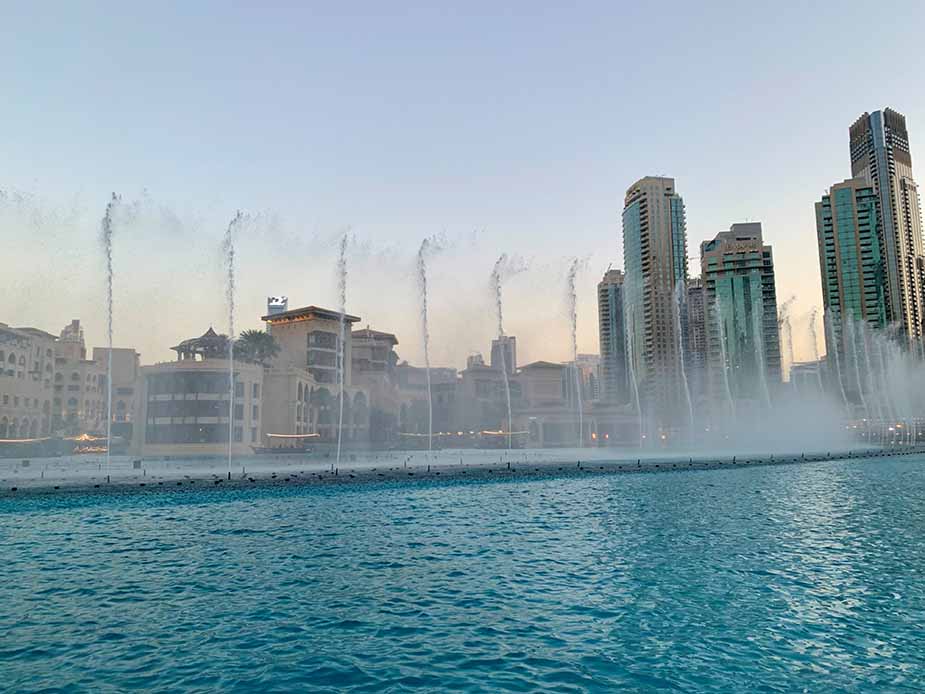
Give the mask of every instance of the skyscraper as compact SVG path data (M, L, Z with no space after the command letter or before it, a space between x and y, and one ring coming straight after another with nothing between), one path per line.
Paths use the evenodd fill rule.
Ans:
M911 154L905 116L886 107L883 111L862 114L849 129L852 176L862 178L877 195L880 252L885 264L887 321L900 324L910 340L922 339L925 316L925 253L923 249L921 208L918 190L912 176Z
M680 321L680 302L675 297L685 291L688 273L685 210L682 197L676 193L673 178L645 177L636 182L627 190L622 218L625 269L624 288L624 318L627 334L627 357L634 396L638 395L642 417L648 426L669 427L685 424L688 406L683 373Z
M887 323L886 281L878 234L878 198L874 188L862 178L854 178L832 186L828 194L815 204L821 280L825 315L825 333L830 373L841 379L841 390L847 397L856 392L859 375L850 378L848 352L858 355L856 342L865 338L856 324L862 322L873 328L884 328Z
M701 243L701 265L707 311L708 353L711 375L711 392L714 402L721 403L723 399L748 400L768 404L772 393L781 382L781 364L774 269L771 246L763 244L761 223L741 223L732 225L729 231L719 233L714 239Z
M602 399L611 403L621 403L630 401L627 377L626 350L626 340L624 318L623 291L624 275L621 270L608 269L598 287L600 362Z
M878 239L877 195L874 188L862 179L856 178L833 185L828 193L815 203L817 232L824 310L839 323L846 318L867 322L872 327L883 328L887 322L887 306L884 267Z

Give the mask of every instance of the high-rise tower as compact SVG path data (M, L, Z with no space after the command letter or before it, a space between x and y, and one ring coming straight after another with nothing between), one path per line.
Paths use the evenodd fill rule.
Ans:
M644 177L627 189L622 217L625 270L624 287L624 318L627 334L627 357L630 368L631 387L638 394L643 418L649 426L669 428L686 424L688 405L687 391L683 378L683 354L679 296L685 293L688 274L685 210L682 197L676 193L674 179L659 177Z
M886 281L878 233L878 197L872 185L860 177L834 185L815 205L817 232L825 321L825 333L829 370L840 382L840 392L856 403L863 403L860 385L865 377L870 377L871 363L861 365L857 355L867 353L864 332L866 328L884 328L887 323Z
M863 114L849 129L852 176L861 178L874 189L877 196L880 250L884 260L887 295L887 320L900 324L910 341L922 339L925 316L925 252L923 248L921 206L917 187L913 179L910 146L905 116L886 107L883 111Z
M771 396L781 382L781 364L773 258L771 247L764 244L760 222L733 224L730 229L701 244L701 270L706 293L705 300L707 308L708 357L711 373L711 389L714 402L721 403L723 397L757 402L769 405Z
M623 271L608 269L598 286L599 331L600 345L600 369L602 385L602 395L604 400L611 403L621 403L629 401L630 397L627 377L625 324L624 319L623 292L624 276Z

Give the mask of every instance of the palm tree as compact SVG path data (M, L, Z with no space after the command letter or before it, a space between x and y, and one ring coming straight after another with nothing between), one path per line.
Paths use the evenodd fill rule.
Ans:
M266 367L280 351L280 347L274 337L265 331L250 329L242 332L235 342L234 349L235 357L243 361L259 364Z

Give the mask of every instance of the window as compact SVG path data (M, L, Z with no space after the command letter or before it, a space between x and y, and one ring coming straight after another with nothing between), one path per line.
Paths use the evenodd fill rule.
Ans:
M234 418L236 421L243 420L244 415L243 404L236 404L234 410Z
M244 383L239 381L235 383L235 398L243 398L244 394Z
M258 419L259 415L259 408L257 405L253 405L252 408L252 420L256 421Z
M257 429L256 427L252 427L250 437L251 435L251 442L256 441L258 440L257 433Z
M260 397L260 384L256 383L255 382L252 386L252 397L255 399Z
M239 443L243 441L243 427L234 427L234 441Z

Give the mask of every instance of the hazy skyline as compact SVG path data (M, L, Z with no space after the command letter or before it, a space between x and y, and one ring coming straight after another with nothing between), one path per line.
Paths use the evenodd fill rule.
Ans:
M226 328L218 247L227 222L238 208L261 215L240 247L237 327L258 327L267 294L288 294L292 305L336 305L333 239L347 227L358 241L351 255L348 309L374 328L398 333L400 356L422 364L413 262L422 238L444 233L448 247L434 258L431 273L432 363L461 366L469 351L487 352L493 329L487 277L500 252L523 256L531 268L505 284L505 329L518 339L522 360L570 358L570 340L565 313L565 275L571 256L586 259L579 280L579 351L597 352L596 284L609 263L622 268L621 211L625 189L644 174L671 175L686 203L691 275L699 274L699 244L738 221L759 220L774 251L779 301L796 293L795 316L821 305L813 205L828 187L849 177L848 126L863 112L890 106L907 116L916 177L920 180L925 153L925 107L919 39L925 7L896 3L875 12L857 2L820 10L802 5L749 8L722 2L706 9L677 4L619 9L603 2L570 9L525 4L502 11L485 3L454 12L423 6L356 5L344 14L318 8L256 9L213 4L134 7L114 4L4 7L4 141L0 190L25 193L25 202L0 209L0 243L4 256L0 321L57 331L72 318L82 318L90 345L104 344L103 286L98 224L111 190L144 202L136 222L115 231L116 345L137 347L146 363L171 357L168 347L209 327ZM797 342L797 359L810 358L803 339Z

